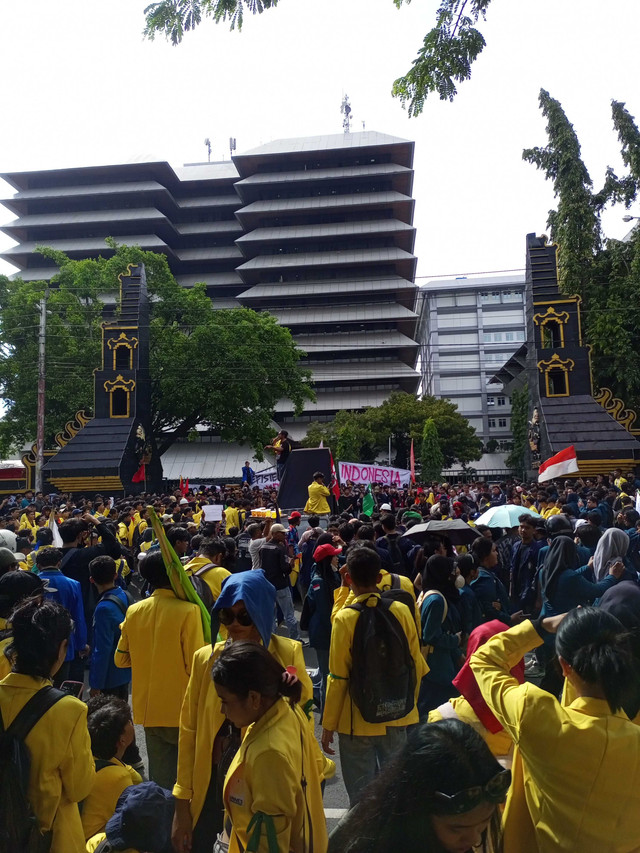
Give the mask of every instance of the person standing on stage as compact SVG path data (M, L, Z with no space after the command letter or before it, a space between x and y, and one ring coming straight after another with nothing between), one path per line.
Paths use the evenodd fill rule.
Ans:
M291 443L288 437L288 432L285 430L281 430L270 445L266 446L264 450L273 450L276 455L276 465L279 482L281 481L292 449Z

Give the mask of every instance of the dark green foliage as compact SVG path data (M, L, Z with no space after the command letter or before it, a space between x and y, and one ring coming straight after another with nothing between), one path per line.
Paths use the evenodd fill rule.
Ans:
M435 422L432 418L428 418L425 422L423 429L420 458L421 462L421 470L420 479L424 482L439 481L441 477L444 459L440 446L438 430Z
M505 461L509 468L521 475L525 471L528 431L528 409L529 401L528 386L513 390L511 396L511 430L513 438L513 447Z
M567 294L578 294L582 299L583 332L586 342L591 345L595 386L609 388L631 408L640 408L640 349L637 344L640 319L640 232L636 227L628 241L606 239L602 233L601 214L606 205L622 204L627 208L637 199L640 182L640 134L634 119L620 102L612 101L613 123L621 145L622 157L628 172L619 178L610 167L606 172L603 187L597 191L581 158L581 148L575 132L559 102L541 89L540 105L547 122L548 145L543 148L526 149L523 158L539 167L552 182L558 203L557 209L549 212L548 223L552 240L558 244L558 267L560 288Z
M321 438L327 447L331 447L337 459L343 461L372 462L377 458L386 456L390 436L396 453L394 464L401 468L408 468L410 444L413 438L415 448L421 447L425 422L431 418L438 429L439 445L443 459L441 467L449 466L456 460L464 463L481 457L482 445L474 430L451 402L428 396L420 399L411 394L399 392L393 392L381 406L369 408L361 412L342 411L337 414L333 424L312 424L309 431L312 435L312 441L304 442L305 446L317 446Z
M125 272L129 263L144 263L151 302L150 339L150 365L152 384L153 427L160 454L179 437L187 437L198 423L218 431L225 440L248 441L259 454L272 430L270 424L276 402L287 396L300 413L305 401L313 398L309 372L298 364L301 356L287 328L280 327L271 315L246 309L214 310L203 283L190 289L180 288L169 270L165 256L108 242L116 252L110 259L71 261L63 253L41 250L61 267L48 300L47 343L46 439L48 445L79 408L93 409L93 369L100 364L101 343L100 324L105 294L117 295L119 274ZM38 304L46 286L41 282L10 281L3 277L0 281L0 390L6 409L0 428L0 453L35 438Z
M440 99L452 101L457 92L456 84L470 78L472 65L485 46L485 39L475 25L484 18L491 0L441 0L437 13L436 25L426 35L422 46L408 73L394 82L392 92L408 110L409 116L417 116L423 111L425 101L430 93L437 93ZM217 22L229 21L231 29L241 29L245 12L258 14L277 5L278 0L160 0L144 8L146 23L144 35L151 40L160 32L175 45L179 44L186 33L196 28L204 18L210 18ZM394 0L398 8L411 0Z

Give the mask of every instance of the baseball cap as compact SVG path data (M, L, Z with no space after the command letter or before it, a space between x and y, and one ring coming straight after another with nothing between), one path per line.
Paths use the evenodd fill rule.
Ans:
M392 511L392 508L390 504L389 503L385 503L380 506L380 510L383 511Z
M271 527L271 533L284 533L286 532L286 528L281 524L273 524Z
M0 570L5 570L12 566L17 564L20 558L10 550L4 547L0 547Z
M173 849L170 841L174 807L171 793L152 782L143 782L125 789L118 799L115 812L106 825L107 842L117 850L133 847L153 853L170 853Z
M341 553L342 549L343 548L334 546L330 542L317 547L313 555L314 560L318 562L327 558L332 557Z
M184 497L180 499L180 505L185 505L189 503L189 501Z
M297 519L302 517L300 512L296 511L294 511L287 517L290 519Z

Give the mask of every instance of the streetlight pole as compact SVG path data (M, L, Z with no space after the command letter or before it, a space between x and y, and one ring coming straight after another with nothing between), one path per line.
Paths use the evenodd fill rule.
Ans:
M36 448L35 489L36 493L43 490L44 444L45 400L45 355L46 333L46 305L49 291L47 287L40 303L40 314L38 344L38 377L37 400L37 425Z

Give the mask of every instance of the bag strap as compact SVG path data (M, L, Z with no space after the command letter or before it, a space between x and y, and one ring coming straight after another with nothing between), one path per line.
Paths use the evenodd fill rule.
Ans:
M62 698L68 694L51 686L46 686L35 693L23 707L6 730L6 734L10 735L21 741L25 740L31 730L47 711ZM0 713L0 731L5 731L3 721Z
M211 569L216 567L216 563L210 562L204 566L199 569L195 572L193 574L194 577L200 577Z
M119 597L114 594L109 594L100 599L102 601L109 601L117 605L121 611L123 616L125 616L127 611L128 607Z
M396 590L397 589L401 589L401 583L399 575L395 573L391 573L391 585L390 589Z
M422 604L426 597L433 595L437 595L441 597L443 601L444 605L444 610L442 620L442 624L446 620L448 613L448 603L443 593L438 590L433 589L422 592L418 601L418 605L420 608Z
M67 564L71 558L79 549L74 547L68 550L67 550L62 559L59 565L59 570L62 571Z

